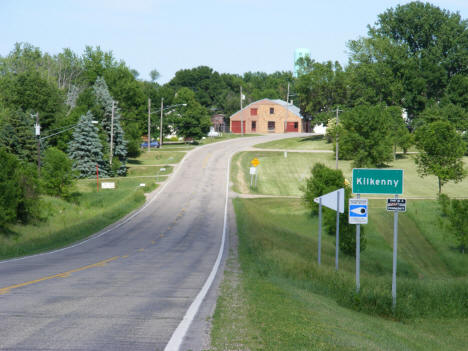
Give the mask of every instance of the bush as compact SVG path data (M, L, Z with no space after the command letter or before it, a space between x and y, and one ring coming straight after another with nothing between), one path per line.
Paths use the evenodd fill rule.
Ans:
M465 250L468 245L468 200L465 199L461 200L454 199L450 199L447 195L441 194L439 197L439 204L440 204L442 213L448 218L449 223L449 227L454 235L456 240L459 245L460 250L464 255Z
M74 175L72 169L72 160L69 159L65 153L54 147L47 149L43 161L43 167L41 170L41 181L43 189L45 193L54 196L58 196L64 198L68 197L73 189L74 183Z
M2 149L0 149L0 228L10 223L17 221L27 222L30 219L38 217L39 209L39 192L37 178L37 172L35 166L20 162L18 158Z
M318 197L341 188L345 188L345 195L344 202L345 204L344 213L340 215L340 241L339 245L342 252L348 255L355 256L356 239L355 234L355 226L348 223L347 215L349 199L351 196L351 188L345 184L345 179L341 170L335 170L327 167L321 163L317 163L311 170L311 177L306 180L306 185L300 189L304 193L303 198L305 206L310 209L312 215L318 215L318 204L313 201ZM330 235L335 235L336 231L336 212L327 208L323 208L323 221L326 228L326 233ZM360 237L360 251L365 251L367 242L365 236L364 227L361 226Z

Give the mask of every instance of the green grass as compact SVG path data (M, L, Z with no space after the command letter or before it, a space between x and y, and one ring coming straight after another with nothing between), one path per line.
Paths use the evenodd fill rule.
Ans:
M408 212L400 216L397 311L393 315L391 311L391 276L392 246L389 240L392 235L392 215L383 210L383 200L371 200L368 224L365 228L369 246L361 255L361 294L355 295L354 258L340 255L340 273L334 272L334 237L323 235L322 266L317 266L317 218L311 218L298 199L235 199L234 203L237 217L239 241L239 257L242 270L237 286L223 284L222 288L238 298L219 299L213 323L213 349L312 350L380 350L384 349L437 350L465 350L468 339L468 256L454 252L452 239L442 226L428 231L423 224L440 215L435 201L419 200L408 203ZM228 319L232 300L243 301L248 313ZM236 334L231 326L235 326L240 332ZM443 244L436 248L435 242Z
M72 200L68 202L58 198L46 196L41 197L42 216L48 219L34 224L22 225L18 224L10 227L10 234L6 236L0 235L0 259L27 255L62 247L87 237L121 218L125 215L141 206L145 200L144 192L153 191L157 186L156 182L145 180L146 187L140 187L141 180L135 179L115 179L116 189L101 189L97 191L96 180L79 180L77 184L77 191L74 195Z
M314 135L312 136L291 138L283 139L275 141L268 142L255 145L254 147L261 149L278 149L301 150L326 150L333 151L333 143L327 143L323 136L319 135Z
M139 166L157 165L174 164L179 162L185 156L185 152L177 151L173 151L173 148L168 148L166 149L164 148L160 150L147 152L148 151L144 151L138 158L129 158L127 166L131 168L135 166L141 165Z
M63 247L82 239L94 233L115 222L143 204L145 200L144 194L157 188L159 182L165 181L173 170L173 166L167 165L178 163L184 157L185 152L167 150L159 151L143 152L139 158L129 160L128 178L122 177L100 179L101 182L115 182L117 189L97 189L97 183L95 179L83 179L76 182L75 191L69 202L59 198L45 196L41 196L41 220L26 225L18 224L9 226L0 237L0 259L4 259L32 254ZM165 167L165 171L160 170Z
M172 173L173 167L171 166L130 166L128 170L128 175L129 177L136 176L158 176L167 175L171 173Z
M287 195L298 196L302 195L299 187L310 174L310 170L316 162L320 162L331 168L335 168L335 160L333 154L288 152L286 159L283 152L261 151L242 152L235 155L232 164L233 170L231 178L234 184L233 190L240 193L247 193L273 195ZM404 169L404 192L403 197L429 197L436 198L438 192L437 177L429 176L422 178L417 174L416 168L412 155L404 158L399 158L390 165L390 168ZM456 184L452 182L445 184L442 189L444 193L451 197L468 197L468 177L461 182ZM257 189L249 189L250 180L249 169L251 160L256 157L261 162L257 168L258 174ZM339 160L339 166L346 178L351 182L352 168L352 162ZM468 167L468 157L464 157L465 167Z
M259 144L253 146L260 149L284 149L293 151L296 150L322 150L334 151L334 143L327 143L324 136L320 135L310 135L312 136L302 137L290 138L273 141ZM417 150L415 146L411 146L408 152L416 152ZM396 151L400 153L404 151L398 147Z

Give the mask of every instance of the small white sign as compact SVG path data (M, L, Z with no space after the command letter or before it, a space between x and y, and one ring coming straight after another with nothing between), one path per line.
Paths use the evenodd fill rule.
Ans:
M320 198L322 201L322 205L329 208L340 212L340 213L344 213L344 188L342 188L335 191L325 194L320 197L314 199L314 203L319 203ZM339 197L339 203L337 203L338 197ZM339 196L336 194L339 193Z
M368 222L368 199L349 199L349 224L367 224Z
M255 175L256 173L256 167L250 167L250 175Z
M102 189L115 189L115 182L102 182L101 185Z
M140 187L144 187L147 185L144 183L140 183L139 187L140 185Z
M165 172L166 170L166 168L160 168L160 172Z

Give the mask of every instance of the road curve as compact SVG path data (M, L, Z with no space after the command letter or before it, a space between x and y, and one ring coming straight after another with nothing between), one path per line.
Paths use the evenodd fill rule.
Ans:
M208 145L191 151L151 202L128 220L83 242L55 252L0 262L0 350L163 350L208 277L219 253L223 230L228 159L235 152L261 142L287 137L281 134L261 137L243 138ZM290 138L298 134L287 134Z

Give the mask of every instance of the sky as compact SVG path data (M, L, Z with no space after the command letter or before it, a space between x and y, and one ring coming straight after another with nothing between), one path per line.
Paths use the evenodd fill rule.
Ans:
M53 55L68 47L78 54L82 54L86 46L99 46L105 51L112 51L115 58L125 61L129 67L138 71L141 79L149 80L149 72L155 68L160 74L159 84L170 80L178 70L206 65L221 73L242 74L249 71L261 71L269 73L293 70L293 57L295 48L308 48L311 52L311 58L320 62L331 60L346 64L348 60L347 42L367 35L367 26L375 23L378 15L387 9L410 1L374 0L282 0L59 0L0 0L0 56L7 56L17 42L27 42ZM468 19L468 0L438 0L430 3L452 12L459 12L462 18Z

